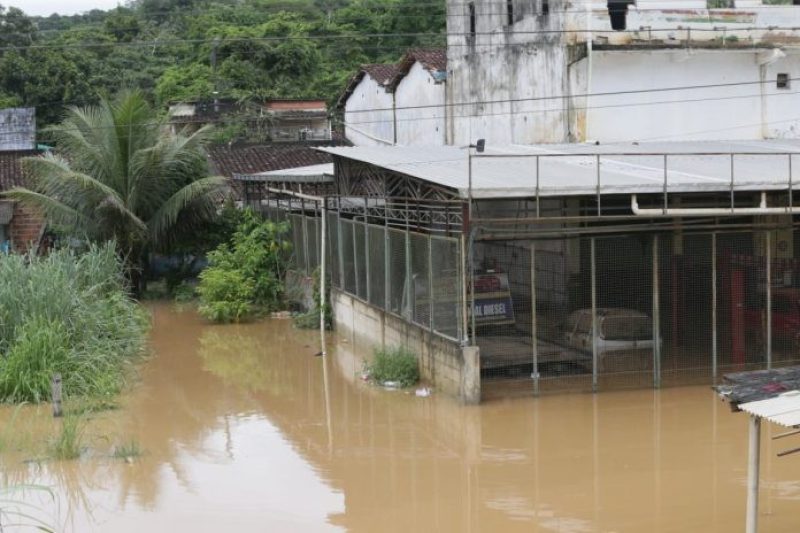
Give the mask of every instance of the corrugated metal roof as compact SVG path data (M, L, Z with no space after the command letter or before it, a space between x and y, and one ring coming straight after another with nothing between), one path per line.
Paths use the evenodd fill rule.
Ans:
M786 392L776 397L758 401L751 402L743 404L739 404L739 409L747 413L769 421L776 424L787 427L792 427L800 425L800 391L795 390Z
M322 164L263 172L248 175L242 174L238 174L234 175L234 179L245 181L272 182L282 182L311 183L332 182L334 173L334 163Z
M603 145L581 144L487 146L484 154L472 158L472 193L474 198L493 198L534 196L568 196L603 194L661 193L664 189L664 158L667 154L667 192L729 192L731 185L731 154L733 154L733 185L736 190L779 190L789 188L789 153L800 155L800 141L788 140L753 141L677 142ZM456 190L464 198L468 197L469 179L467 149L449 146L439 147L404 147L327 147L320 150L334 155L368 163ZM792 155L796 168L800 163L800 158ZM537 158L529 156L538 156L539 176L537 185ZM792 181L800 181L800 176L794 175ZM597 163L598 157L600 162L599 177Z

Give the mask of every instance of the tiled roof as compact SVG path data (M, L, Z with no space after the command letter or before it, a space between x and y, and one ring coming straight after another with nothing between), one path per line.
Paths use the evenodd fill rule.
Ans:
M398 71L397 65L393 64L367 64L361 66L357 73L349 80L347 85L338 100L336 106L343 109L348 99L358 85L363 79L365 75L368 75L376 81L378 85L384 87L392 81Z
M435 48L433 49L409 49L397 65L396 72L393 78L387 86L389 90L394 91L402 80L408 73L415 63L419 62L425 69L429 71L432 75L437 72L446 72L447 68L447 56L446 49L442 48Z
M447 53L445 48L435 48L433 49L411 49L406 53L406 57L412 58L422 64L427 69L433 71L442 71L447 69Z
M308 142L302 143L242 144L235 144L231 145L223 144L212 145L207 148L208 157L213 168L217 174L230 178L235 174L248 174L313 165L332 162L332 158L327 154L316 151L315 146L330 145L330 141L321 144Z
M371 76L380 86L384 86L390 82L393 77L397 74L397 65L393 64L369 64L361 66L362 70Z
M35 156L40 152L33 150L25 150L23 151L10 151L0 152L0 192L5 191L15 186L19 186L24 184L23 170L21 164L21 158Z

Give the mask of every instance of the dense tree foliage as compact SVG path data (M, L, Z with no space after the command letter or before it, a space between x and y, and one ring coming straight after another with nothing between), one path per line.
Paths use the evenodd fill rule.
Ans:
M156 106L177 100L210 98L214 95L238 99L273 97L321 97L333 102L354 69L361 63L397 60L407 47L442 45L445 23L444 0L137 0L108 12L96 10L77 16L28 17L17 8L0 8L0 105L36 106L40 125L58 122L66 105L90 105L125 88L139 88Z

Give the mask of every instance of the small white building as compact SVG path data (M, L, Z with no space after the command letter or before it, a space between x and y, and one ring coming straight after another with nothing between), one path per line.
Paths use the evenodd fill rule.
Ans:
M445 49L428 49L426 50L410 50L400 61L395 79L390 86L395 94L397 134L397 145L415 145L438 146L447 144L446 129L446 81L447 59Z
M709 9L704 1L667 1L641 0L637 2L568 2L564 0L448 0L448 133L454 145L464 145L481 137L492 143L609 142L656 140L746 140L800 137L800 105L795 88L800 81L800 50L796 46L800 33L800 8L789 5L761 5L760 0L738 1L727 9Z
M447 143L446 98L447 57L444 49L415 49L407 52L398 64L364 65L350 81L337 106L343 113L346 138L356 146L404 145L443 145Z
M356 146L369 146L392 145L396 143L394 117L394 95L388 88L398 70L394 64L369 64L363 66L351 79L336 106L343 112L345 137Z

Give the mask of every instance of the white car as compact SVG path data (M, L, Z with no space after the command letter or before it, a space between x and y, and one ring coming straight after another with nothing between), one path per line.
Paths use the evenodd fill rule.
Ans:
M653 325L650 316L637 310L618 308L598 308L596 312L598 331L596 342L598 357L598 372L619 372L645 370L652 368L654 343L653 338ZM591 354L593 349L592 316L592 309L581 309L570 314L562 324L563 341L569 347Z

